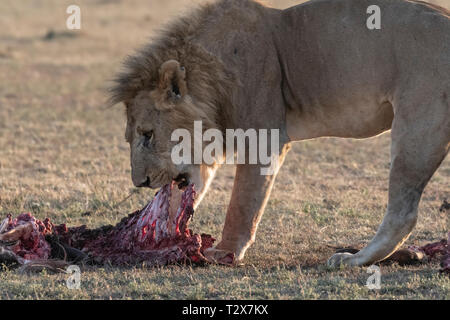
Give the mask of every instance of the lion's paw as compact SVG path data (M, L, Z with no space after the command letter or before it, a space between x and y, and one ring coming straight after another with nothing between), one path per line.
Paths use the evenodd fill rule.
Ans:
M339 268L342 266L353 266L354 264L353 262L354 254L348 253L336 253L328 259L327 264L328 268Z
M231 266L236 264L235 254L231 252L226 250L222 250L214 248L209 248L204 251L204 255L207 260L212 263L227 265Z

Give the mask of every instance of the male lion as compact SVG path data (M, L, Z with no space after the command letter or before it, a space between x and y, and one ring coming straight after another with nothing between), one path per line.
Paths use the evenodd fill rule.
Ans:
M450 15L448 10L421 2L397 0L316 0L284 10L269 8L250 0L220 0L201 7L189 15L174 22L155 41L127 60L125 71L118 76L112 91L112 103L125 102L127 115L126 139L131 145L132 180L137 187L159 188L173 179L185 183L195 183L198 193L197 206L205 194L218 165L174 165L170 157L172 148L177 142L171 142L171 133L178 128L193 130L193 120L203 120L203 129L272 129L280 129L279 169L291 142L321 137L367 138L392 129L391 165L389 185L389 200L386 215L376 235L366 248L355 254L343 253L333 255L328 262L329 266L370 264L387 258L406 240L416 223L418 204L425 186L448 152L450 137L449 95L450 91ZM220 243L207 253L210 258L219 262L230 253L234 253L237 261L242 260L246 251L255 239L255 233L266 204L278 170L271 176L260 175L261 165L238 164L232 194ZM367 8L376 4L381 10L381 29L369 30Z

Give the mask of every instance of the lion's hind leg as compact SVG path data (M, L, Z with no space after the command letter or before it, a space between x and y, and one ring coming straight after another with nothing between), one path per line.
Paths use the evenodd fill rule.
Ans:
M400 247L408 237L416 224L418 213L418 205L424 188L445 157L448 152L450 137L450 119L448 103L445 98L446 94L441 94L439 100L426 104L420 104L420 108L412 108L411 104L407 106L399 105L395 109L395 115L392 130L391 163L389 186L389 198L386 215L375 236L365 248L356 254L342 253L333 255L328 261L328 266L335 267L342 265L358 266L370 264L383 260L388 257Z

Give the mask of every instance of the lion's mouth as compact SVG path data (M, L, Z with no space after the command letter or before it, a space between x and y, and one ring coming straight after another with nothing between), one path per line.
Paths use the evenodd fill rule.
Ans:
M179 174L176 178L173 179L177 185L180 190L184 189L190 185L190 179L188 174L186 173L181 173L183 174Z

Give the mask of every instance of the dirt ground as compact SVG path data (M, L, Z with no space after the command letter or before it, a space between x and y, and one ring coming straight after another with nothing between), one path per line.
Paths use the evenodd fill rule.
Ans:
M55 222L73 225L86 224L91 227L116 223L127 214L142 207L153 197L154 191L134 189L130 176L129 146L124 139L125 119L122 105L105 109L106 89L125 56L146 42L163 23L176 17L199 0L78 0L82 16L81 31L66 30L66 9L74 0L41 0L29 1L1 0L0 5L0 217L28 211L40 218L49 217ZM364 140L325 138L295 144L282 169L262 220L255 245L248 251L244 266L236 268L217 266L200 267L172 266L161 268L89 268L81 273L81 290L69 290L65 284L66 275L41 274L26 276L13 271L0 272L0 299L120 299L376 299L450 299L450 278L438 273L439 263L432 262L416 266L382 266L381 290L370 290L365 286L368 276L366 268L330 271L325 268L325 262L334 251L333 247L367 243L375 233L386 209L388 183L390 134ZM423 244L444 238L449 228L449 211L438 211L444 200L450 201L450 161L447 157L426 188L422 198L418 223L407 244ZM221 168L208 194L196 213L191 227L197 232L209 233L219 238L233 181L234 167ZM291 0L266 2L278 8L285 8L300 2ZM434 1L450 9L450 0Z

